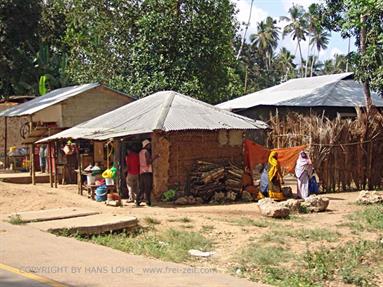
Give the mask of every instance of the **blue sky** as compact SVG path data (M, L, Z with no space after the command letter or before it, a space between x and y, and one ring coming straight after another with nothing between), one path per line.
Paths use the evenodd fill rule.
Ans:
M313 3L320 3L320 0L314 1L316 0L254 0L251 21L247 36L256 31L257 22L264 20L268 16L270 16L279 19L280 16L287 16L289 7L291 7L293 3L302 5L306 8ZM347 54L348 40L341 38L339 34L332 32L330 42L327 50L321 52L320 59L322 60L330 58L335 54ZM251 0L232 0L232 2L236 4L238 11L237 18L240 23L247 22L249 15L251 3ZM287 47L294 55L296 48L296 42L293 42L289 37L285 37L285 39L281 40L280 47ZM307 54L308 44L307 42L302 44L302 53L305 58ZM353 42L351 39L351 50L355 49ZM282 28L285 24L281 22L277 24Z

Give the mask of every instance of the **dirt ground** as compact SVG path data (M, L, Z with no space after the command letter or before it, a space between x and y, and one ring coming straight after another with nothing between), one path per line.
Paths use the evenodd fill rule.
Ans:
M323 213L303 214L295 215L289 220L267 220L267 226L255 226L251 224L242 224L243 220L250 219L261 222L265 220L261 216L256 203L245 203L225 205L211 205L180 207L172 205L155 205L151 207L145 206L138 208L131 204L121 207L109 207L103 203L99 203L77 194L77 185L67 185L61 186L57 189L51 188L47 184L29 185L19 185L0 182L0 218L5 219L7 214L15 212L68 207L82 207L106 213L132 215L137 217L142 225L146 224L144 218L150 217L160 221L158 228L165 229L170 227L192 231L203 231L204 235L215 242L215 250L217 254L212 261L206 262L206 264L213 264L217 269L224 270L230 267L230 258L235 255L238 248L244 246L256 238L276 227L285 229L302 228L323 228L340 231L340 225L346 221L345 216L359 209L354 203L359 193L339 193L326 195L330 200L329 210ZM345 228L340 240L349 241L353 236ZM294 243L289 245L294 249L299 249L303 246Z

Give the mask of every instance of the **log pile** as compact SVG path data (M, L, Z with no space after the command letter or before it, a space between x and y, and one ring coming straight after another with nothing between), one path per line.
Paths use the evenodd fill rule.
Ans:
M232 163L215 164L213 163L201 161L196 161L190 174L190 193L195 197L202 198L203 202L208 203L218 197L223 200L227 197L232 201L237 199L240 197L241 187L241 181L243 172L241 168Z

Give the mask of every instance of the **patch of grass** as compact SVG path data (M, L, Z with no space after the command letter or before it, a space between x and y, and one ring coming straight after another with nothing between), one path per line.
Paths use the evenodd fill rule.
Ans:
M378 286L373 282L374 278L373 273L380 274L383 270L381 263L383 259L383 248L382 243L370 241L360 241L355 243L349 242L344 246L335 250L329 249L323 249L311 252L307 251L303 258L304 261L308 269L311 270L311 276L313 280L317 281L334 279L335 276L339 276L345 284L354 284L357 286Z
M321 287L324 285L321 283L312 282L303 272L296 271L298 272L291 272L283 268L273 267L266 267L265 270L265 280L264 278L265 283L271 284L276 286L287 287L297 286L298 287Z
M268 221L264 220L254 220L246 217L242 217L240 218L234 219L230 221L233 224L240 226L253 226L260 227L264 228L269 226L270 224Z
M67 237L71 237L80 238L81 237L77 232L67 228L66 228L50 232L57 236Z
M184 223L188 223L192 222L192 219L191 219L187 217L181 217L183 218L168 219L168 222L177 222Z
M14 215L10 216L8 221L10 224L19 225L25 224L25 222L24 222L19 214Z
M171 218L166 220L169 222L175 222L178 220L174 218Z
M334 242L339 238L340 234L336 232L328 230L323 228L307 229L275 229L268 233L264 234L260 239L264 242L269 242L267 241L273 242L282 243L286 241L285 237L289 237L298 239L304 241L317 241L324 240L330 242Z
M239 256L239 262L243 265L245 270L250 269L257 266L278 266L280 263L288 261L292 256L290 252L283 248L282 247L254 245L250 245L243 249Z
M197 249L203 251L210 251L213 245L214 244L199 233L195 232L182 231L174 229L169 229L158 233L154 232L146 233L144 232L134 235L124 233L118 234L111 234L94 236L89 239L91 242L138 255L143 255L156 258L167 261L178 262L185 262L189 257L188 250L193 249Z
M184 218L180 218L179 221L180 222L185 223L189 223L193 221L191 219L187 217L182 217Z
M276 231L271 231L273 232L268 232L262 235L259 240L261 244L269 243L273 243L283 245L287 243L285 236L280 233Z
M350 284L363 287L372 286L378 286L378 277L383 271L383 246L381 242L377 241L367 241L363 240L358 242L347 242L344 246L340 246L336 248L323 248L316 250L307 250L302 255L293 256L287 251L281 248L269 247L256 247L244 249L242 252L243 256L237 261L240 265L240 270L244 272L244 276L256 281L262 281L277 286L299 286L310 287L323 286L330 282L335 286L343 284ZM288 268L283 262L288 262Z
M157 225L161 223L160 221L152 217L146 217L143 219L146 224L153 225Z
M341 235L337 232L332 231L324 228L316 228L312 229L299 229L295 231L293 230L289 236L292 237L305 241L317 241L324 240L330 242L335 242L340 236Z
M194 228L194 225L190 224L186 225L181 225L182 228L190 229Z
M299 208L299 213L301 213L305 214L309 213L309 211L307 207L305 206L300 205Z
M372 205L366 207L361 210L354 213L349 216L350 221L347 225L351 228L358 231L383 231L383 206L379 205Z
M202 225L201 229L200 231L204 233L208 233L214 230L216 228L212 225Z

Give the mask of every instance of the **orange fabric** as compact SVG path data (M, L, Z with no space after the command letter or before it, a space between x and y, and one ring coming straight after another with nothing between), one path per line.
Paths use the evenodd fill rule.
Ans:
M250 192L248 193L254 194L258 192L258 189L254 186L247 186L245 189L245 191Z
M281 167L285 169L288 173L294 173L295 166L300 152L307 148L307 145L292 147L290 148L268 149L250 140L245 140L244 144L245 146L245 156L246 164L250 169L254 169L257 164L263 164L268 162L268 158L271 151L276 151L278 154L278 161Z
M249 186L253 185L253 181L251 175L249 173L245 172L244 172L242 176L242 186L246 187Z

